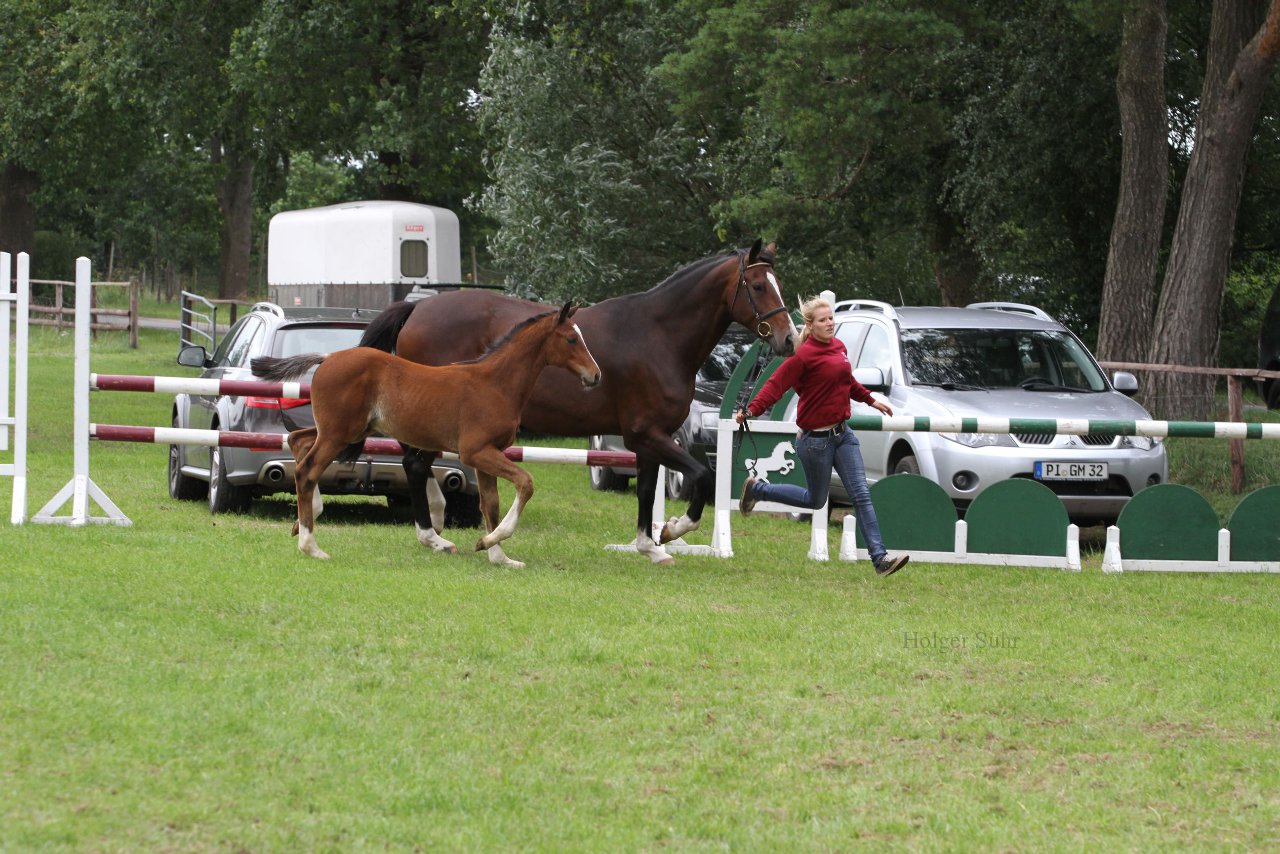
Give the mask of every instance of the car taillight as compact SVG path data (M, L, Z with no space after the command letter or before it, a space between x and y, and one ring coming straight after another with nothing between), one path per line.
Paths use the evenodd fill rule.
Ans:
M251 396L245 398L245 407L250 408L275 409L289 409L311 404L310 399L296 398L278 398Z

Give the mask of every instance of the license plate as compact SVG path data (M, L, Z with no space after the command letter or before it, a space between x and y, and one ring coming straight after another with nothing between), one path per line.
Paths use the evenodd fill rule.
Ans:
M1108 464L1097 462L1036 462L1034 472L1035 478L1042 480L1069 480L1092 481L1105 480L1108 476Z

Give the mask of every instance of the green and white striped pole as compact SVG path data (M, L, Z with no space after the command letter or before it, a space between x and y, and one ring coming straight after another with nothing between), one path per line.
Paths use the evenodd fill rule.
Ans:
M1010 433L1080 435L1124 435L1169 438L1280 439L1280 423L1163 421L1155 420L1003 418L997 417L861 416L850 417L848 424L855 430L890 432Z

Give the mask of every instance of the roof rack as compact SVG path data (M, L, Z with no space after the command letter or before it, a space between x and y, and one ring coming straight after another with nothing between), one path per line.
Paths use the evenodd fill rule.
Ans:
M898 316L894 307L886 302L866 299L838 300L833 307L833 312L856 310L868 310L877 311L889 318L896 320Z
M1009 302L998 302L987 302L971 303L965 307L969 309L977 309L1001 311L1012 313L1029 315L1038 319L1050 322L1057 322L1056 319L1037 307L1025 304Z
M278 305L271 302L262 301L254 304L250 310L251 312L260 310L274 315L281 318L285 317L283 309Z

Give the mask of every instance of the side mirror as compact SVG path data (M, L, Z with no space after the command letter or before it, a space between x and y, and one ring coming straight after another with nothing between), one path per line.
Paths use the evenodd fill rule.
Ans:
M189 345L181 348L177 357L177 363L184 366L196 368L204 368L208 366L207 352L203 346L195 345Z
M1134 374L1124 371L1116 371L1111 379L1115 390L1127 396L1132 397L1138 392L1139 388L1138 380Z
M853 374L854 378L861 384L869 390L887 393L888 389L888 383L881 368L867 367L854 369Z

